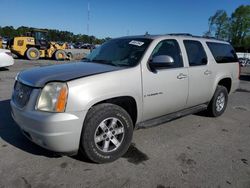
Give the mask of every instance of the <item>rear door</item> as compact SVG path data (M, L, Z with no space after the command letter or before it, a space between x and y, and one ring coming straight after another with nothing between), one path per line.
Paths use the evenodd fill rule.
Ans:
M201 42L200 41L192 40L184 40L183 42L185 47L189 65L188 71L189 75L189 94L188 98L187 107L189 107L197 105L208 102L210 99L212 91L213 83L213 73L212 66L209 64L208 59L203 46Z

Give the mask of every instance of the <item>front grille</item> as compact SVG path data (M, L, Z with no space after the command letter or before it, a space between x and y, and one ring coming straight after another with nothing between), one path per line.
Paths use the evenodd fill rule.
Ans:
M30 95L32 91L32 87L25 85L20 82L16 81L15 83L14 90L12 98L13 101L18 107L23 108L27 103L29 101Z

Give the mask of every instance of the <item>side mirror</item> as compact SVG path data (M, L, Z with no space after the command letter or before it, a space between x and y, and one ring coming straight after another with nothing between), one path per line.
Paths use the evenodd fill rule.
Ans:
M160 56L155 56L149 64L150 68L153 69L166 68L174 64L174 60L171 56L165 55L158 55Z

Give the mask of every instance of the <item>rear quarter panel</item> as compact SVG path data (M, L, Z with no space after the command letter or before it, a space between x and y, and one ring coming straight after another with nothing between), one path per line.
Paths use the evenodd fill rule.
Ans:
M229 94L233 93L239 86L239 64L237 63L218 63L218 64L215 62L217 65L216 64L215 75L216 73L215 83L213 89L214 92L217 86L220 81L221 80L225 78L231 78L232 83L230 92Z
M239 86L239 64L238 62L226 63L217 63L215 60L213 55L208 47L205 43L211 41L207 41L207 40L203 42L203 45L207 54L209 63L212 65L212 70L214 77L214 82L212 90L212 96L210 96L211 99L216 89L218 84L222 79L226 78L230 78L232 82L231 89L229 94L233 93ZM222 43L229 44L226 42L220 42ZM213 40L212 42L214 42Z

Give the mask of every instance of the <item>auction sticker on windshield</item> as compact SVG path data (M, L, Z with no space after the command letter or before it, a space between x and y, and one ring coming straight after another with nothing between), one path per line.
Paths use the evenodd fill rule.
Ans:
M142 46L144 43L144 42L132 40L132 41L129 42L129 44L138 46Z

